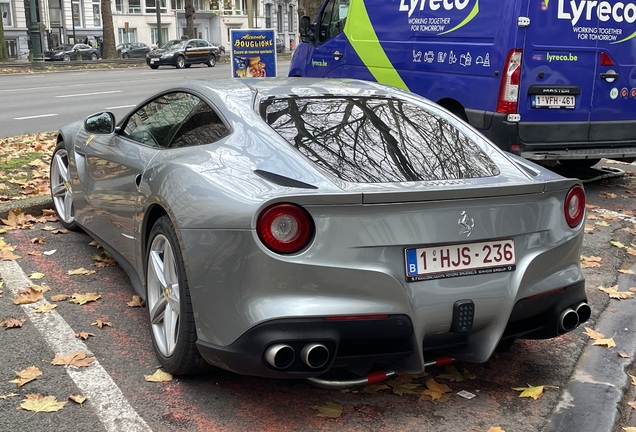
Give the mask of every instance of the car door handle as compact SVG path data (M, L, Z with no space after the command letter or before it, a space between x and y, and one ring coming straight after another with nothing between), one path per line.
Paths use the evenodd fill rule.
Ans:
M615 72L610 72L606 73L601 73L600 76L601 79L617 79L619 76L619 74Z
M335 51L332 55L333 59L337 61L341 59L343 55L339 51Z

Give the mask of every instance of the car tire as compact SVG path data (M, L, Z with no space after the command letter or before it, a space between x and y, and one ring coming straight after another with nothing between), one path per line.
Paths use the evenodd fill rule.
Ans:
M207 60L206 65L209 67L214 67L216 64L216 56L213 54L211 54Z
M91 60L93 61L97 61L98 59L98 57L96 53L91 53Z
M72 187L70 182L69 165L69 157L65 146L64 141L60 141L55 148L51 159L50 168L50 191L54 207L60 222L65 228L75 231L81 231L75 220L74 215L74 204Z
M178 69L183 69L185 66L185 58L182 56L178 56L176 60L175 67Z
M152 228L146 253L146 298L153 345L158 359L165 371L175 375L183 375L203 372L211 367L201 356L196 346L197 336L184 262L175 230L168 216L160 217Z
M66 54L63 57L63 61L67 62L71 60L70 55Z
M128 53L124 53L123 55L122 53L122 58L125 59L129 59L130 57Z
M157 65L150 65L148 66L152 69L156 69L155 70L159 68L159 66Z

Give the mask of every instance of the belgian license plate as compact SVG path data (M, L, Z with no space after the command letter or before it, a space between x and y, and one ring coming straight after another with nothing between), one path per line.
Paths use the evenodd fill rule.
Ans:
M151 61L149 62L154 63L156 62L160 59L154 58L153 58L149 60Z
M576 97L573 95L532 95L532 108L568 108L572 109L575 108L576 101Z
M406 268L406 278L408 282L421 281L444 278L515 271L516 265L516 253L514 239L501 240L419 248L409 248L405 250Z

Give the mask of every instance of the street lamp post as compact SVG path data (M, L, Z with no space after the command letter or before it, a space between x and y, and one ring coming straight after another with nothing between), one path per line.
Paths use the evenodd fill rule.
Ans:
M161 13L160 8L161 4L161 0L155 0L156 11L157 21L157 46L160 47L163 45L162 40L162 36L161 17Z
M30 22L29 31L31 42L32 54L33 52L32 66L42 68L44 65L44 61L42 53L41 37L39 25L38 21L37 6L38 6L36 0L29 0L30 12Z

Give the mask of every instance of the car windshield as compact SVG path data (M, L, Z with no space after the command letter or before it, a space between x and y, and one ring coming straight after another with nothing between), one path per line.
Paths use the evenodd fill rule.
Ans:
M185 45L185 41L177 40L173 40L165 43L162 47L162 49L166 49L168 50L172 49L183 48Z
M69 51L73 49L73 45L63 45L53 48L54 51Z
M305 98L295 97L291 98L264 100L261 105L261 114L273 129L317 165L343 180L361 183L377 183L456 179L496 176L500 172L495 164L482 149L446 120L420 107L405 101L391 98L341 97Z

